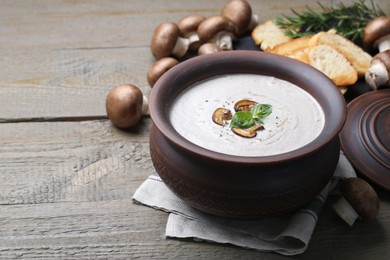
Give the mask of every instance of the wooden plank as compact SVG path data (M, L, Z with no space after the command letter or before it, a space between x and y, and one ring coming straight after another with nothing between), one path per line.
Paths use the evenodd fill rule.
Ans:
M1 60L0 81L3 85L15 86L19 85L23 86L27 84L50 86L56 86L64 88L73 86L106 86L129 81L141 85L146 82L146 73L150 65L154 60L150 53L148 46L134 48L126 47L71 49L64 48L60 49L28 48L10 52L4 49L0 49Z
M122 131L112 126L108 120L100 121L68 122L0 124L0 134L2 138L0 150L0 204L35 204L52 202L81 201L96 201L128 198L140 184L153 170L149 152L148 131L150 124L144 123L131 131Z
M111 1L74 1L48 0L15 2L11 0L2 1L2 7L0 11L0 20L5 28L0 31L1 35L7 37L0 37L0 44L6 48L27 48L38 46L44 49L49 48L97 48L119 46L145 46L149 44L152 30L160 23L164 21L176 21L190 13L200 13L207 16L218 12L224 1L216 1L212 5L207 1L162 1L154 2L138 0L130 1L123 0Z
M145 95L149 95L150 89L145 76L153 59L149 55L149 48L112 48L114 49L52 50L26 50L15 53L5 53L0 49L0 56L13 61L6 64L0 64L0 119L0 123L19 119L50 118L63 117L105 116L105 99L110 89L119 84L126 83L132 83L138 86Z
M5 258L33 258L50 259L56 257L70 259L93 258L128 259L170 259L176 257L183 259L215 259L215 257L222 259L286 259L276 254L263 253L227 245L164 238L165 226L167 214L162 212L134 204L129 200L114 200L107 202L61 203L8 206L0 212L0 223L2 227L0 234L0 257ZM340 259L385 259L389 256L388 247L390 246L388 236L390 230L382 227L380 223L368 224L358 224L351 228L326 214L321 216L320 222L307 251L296 258L301 259L321 259L325 257Z
M200 14L206 16L218 15L227 1L223 0L210 1L206 0L190 1L192 0L178 1L167 0L161 1L154 1L134 0L130 2L125 0L109 1L74 1L48 0L15 2L11 0L3 0L0 12L0 20L2 27L0 31L0 43L3 48L10 49L18 49L29 48L37 46L43 49L60 48L94 48L126 46L136 47L149 45L151 34L156 26L162 22L176 22L186 15L193 14ZM290 8L297 10L302 10L309 6L315 10L319 9L317 2L305 0L280 0L276 1L270 0L262 1L248 1L251 5L254 13L259 15L261 21L283 14L291 14ZM379 3L384 10L390 11L390 2L383 0L373 2ZM325 5L331 5L334 1L329 0L320 2ZM356 1L348 0L342 2L347 5Z
M0 257L5 258L30 258L51 259L58 257L68 259L94 259L98 258L111 259L165 259L177 257L181 259L212 259L216 257L234 257L234 259L251 259L260 253L227 246L204 243L190 242L164 238L164 232L167 214L148 208L134 204L129 200L115 200L107 202L72 203L57 203L38 205L7 206L5 210L0 210L0 223L2 227L0 231Z

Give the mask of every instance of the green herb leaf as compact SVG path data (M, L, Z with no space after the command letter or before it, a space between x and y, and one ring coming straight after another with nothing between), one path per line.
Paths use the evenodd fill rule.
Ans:
M248 128L252 126L256 123L253 117L253 115L251 111L237 111L232 118L230 125L231 128L237 128L244 129Z
M252 112L254 117L261 119L271 114L272 112L272 106L268 104L259 104L255 106L251 109L251 113Z
M250 111L239 111L235 113L231 121L230 126L231 128L235 128L246 129L253 126L255 124L264 124L263 119L272 113L272 106L268 104L257 104L257 105L253 107Z
M337 33L353 41L361 41L364 29L368 22L377 17L386 15L379 6L375 5L371 0L371 8L365 4L365 0L361 0L348 7L341 3L336 6L326 7L318 2L321 11L315 11L307 6L307 11L298 12L294 10L291 10L295 16L288 16L284 15L280 18L275 18L275 23L285 30L285 34L291 37L295 38L317 33L323 31L327 31L333 28L337 30Z

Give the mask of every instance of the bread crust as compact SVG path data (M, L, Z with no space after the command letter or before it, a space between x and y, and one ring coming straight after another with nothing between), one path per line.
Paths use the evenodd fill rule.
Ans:
M256 45L260 45L260 49L264 51L269 51L278 45L291 41L293 38L289 37L285 35L283 30L282 30L275 24L273 20L268 20L256 26L252 32L251 35Z
M309 60L311 65L319 70L329 77L337 86L346 86L353 85L358 80L358 76L357 72L349 61L344 55L335 48L329 45L318 45L310 48L309 56Z
M309 47L318 46L316 45L324 44L329 45L336 49L346 57L351 63L357 72L359 77L363 77L365 73L370 66L372 58L372 56L367 53L361 48L346 38L336 33L324 32L319 32L310 39L309 43Z
M364 77L365 73L371 64L372 56L348 39L338 34L333 30L326 32L320 32L316 34L298 38L292 38L285 36L286 38L281 37L285 32L275 24L272 20L268 20L255 28L252 32L252 36L255 42L263 51L289 57L313 66L321 71L331 79L337 86L342 87L344 93L347 86L352 85L361 77Z
M308 36L304 37L296 38L288 42L278 45L272 49L267 51L268 52L280 55L285 56L299 60L305 63L309 64L309 59L308 55L309 51L308 44L312 36Z

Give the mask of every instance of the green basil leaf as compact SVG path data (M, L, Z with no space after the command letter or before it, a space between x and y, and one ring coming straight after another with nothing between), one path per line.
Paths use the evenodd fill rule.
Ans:
M272 105L266 104L259 104L255 106L251 109L252 114L253 112L253 117L259 118L260 119L264 118L272 113Z
M251 111L237 111L232 118L230 125L231 128L236 128L245 129L250 127L254 125L255 123L255 119L254 121L253 115Z

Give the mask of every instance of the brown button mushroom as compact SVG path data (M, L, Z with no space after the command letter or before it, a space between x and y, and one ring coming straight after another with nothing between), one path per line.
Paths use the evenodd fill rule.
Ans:
M390 87L390 49L379 53L374 56L371 62L371 65L368 69L365 74L365 78L366 82L371 88L372 90L376 90L380 88L389 87Z
M258 130L263 130L264 128L262 125L256 124L250 127L245 129L237 128L232 128L232 131L236 134L240 136L248 138L252 138L256 136Z
M179 57L184 56L188 50L189 46L189 40L185 38L180 37L180 30L176 23L161 23L155 30L151 40L151 50L153 55L158 59L169 56L173 55Z
M119 128L129 128L135 126L140 121L143 111L145 114L147 104L147 100L137 86L130 84L125 84L114 87L109 93L106 98L106 109L107 115L113 124Z
M234 105L234 109L236 112L239 111L250 111L253 107L257 105L258 103L254 101L246 99L245 99L237 101Z
M177 24L180 30L180 35L181 37L189 39L189 49L193 51L199 50L198 49L201 44L200 40L199 42L199 37L197 33L197 30L201 22L202 22L206 19L204 16L200 15L190 15L181 19Z
M200 46L198 50L198 55L202 55L214 53L223 51L219 46L214 43L205 43Z
M232 118L232 114L230 110L225 108L217 108L213 113L212 118L213 122L217 124L222 126L227 125L228 122L226 122Z
M378 213L380 208L380 204L379 199L375 191L367 182L360 178L355 177L353 178L349 178L342 180L340 188L343 197L336 202L333 207L336 212L345 222L351 226L353 225L355 221L359 218L363 221L369 221L375 219Z
M221 49L226 50L231 50L233 47L233 40L236 34L236 26L231 20L226 17L222 16L213 16L205 19L199 26L197 32L199 36L201 42L212 42L217 44Z
M243 0L232 0L224 6L221 12L221 15L226 17L230 19L237 27L237 36L243 35L247 31L252 30L258 23L258 17L252 14L252 10L250 5L247 1Z
M152 87L155 86L154 85L161 76L170 69L178 64L179 62L175 59L171 57L164 57L154 63L149 69L147 75L147 80L151 88Z
M380 52L390 49L390 16L383 16L374 19L367 24L364 31L363 40L364 45L368 48L374 49L378 48Z

